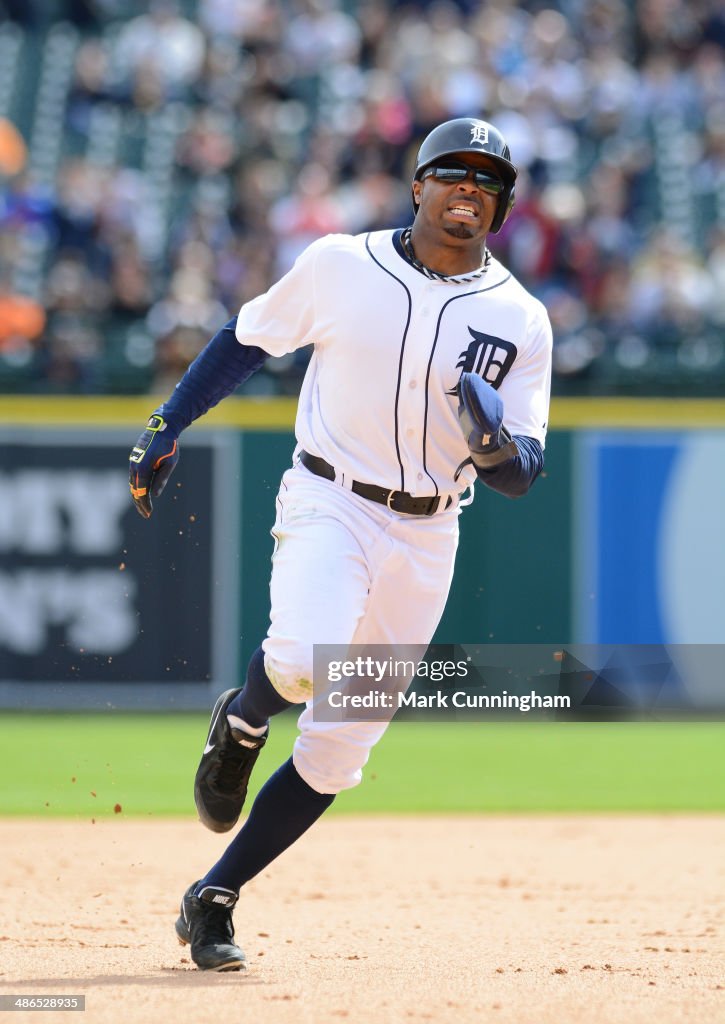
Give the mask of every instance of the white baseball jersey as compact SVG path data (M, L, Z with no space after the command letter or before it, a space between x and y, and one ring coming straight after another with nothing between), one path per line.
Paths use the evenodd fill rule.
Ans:
M477 372L498 389L504 403L508 430L544 441L548 409L552 333L544 310L495 259L484 276L469 283L432 281L411 265L399 245L399 232L384 231L362 236L331 235L312 244L274 287L241 308L236 329L238 340L279 356L311 343L315 348L302 386L296 425L298 446L336 467L335 484L312 474L299 463L285 472L277 498L276 547L272 563L270 629L263 643L266 673L277 691L294 703L307 702L292 756L299 775L317 792L333 793L358 784L371 748L385 732L387 721L322 722L313 712L313 650L315 644L427 646L440 620L450 587L458 537L459 501L442 501L435 516L406 516L352 492L353 480L422 496L458 496L476 477L470 464L455 478L469 454L458 422L456 387L462 371Z
M544 445L548 415L552 338L547 312L495 258L484 276L467 284L428 279L406 260L392 230L354 236L330 234L309 246L286 275L267 292L242 306L235 328L238 340L280 357L310 343L315 348L301 390L295 430L299 446L331 463L343 484L356 480L421 496L459 493L475 480L475 470L468 464L456 480L456 471L469 455L458 421L456 387L462 372L476 372L497 389L504 403L504 422L510 433L530 436Z

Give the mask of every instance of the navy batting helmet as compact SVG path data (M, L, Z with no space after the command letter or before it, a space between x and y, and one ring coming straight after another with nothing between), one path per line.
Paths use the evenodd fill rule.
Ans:
M518 170L511 161L509 148L499 130L491 124L479 119L466 117L450 120L433 129L423 141L417 155L414 180L420 180L426 168L436 163L440 158L467 153L483 153L493 161L504 182L504 189L499 198L497 209L490 228L492 233L497 233L504 223L514 204L515 199L514 188Z

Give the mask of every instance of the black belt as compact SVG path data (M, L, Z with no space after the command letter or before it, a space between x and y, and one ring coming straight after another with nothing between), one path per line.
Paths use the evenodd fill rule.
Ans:
M414 497L407 492L390 490L379 486L352 481L351 489L354 493L364 498L384 505L392 511L409 515L426 516L434 515L438 511L441 501L441 495L429 497ZM312 473L333 482L336 475L334 468L326 460L302 450L299 457L303 465ZM452 503L453 499L449 496L445 505L447 509Z

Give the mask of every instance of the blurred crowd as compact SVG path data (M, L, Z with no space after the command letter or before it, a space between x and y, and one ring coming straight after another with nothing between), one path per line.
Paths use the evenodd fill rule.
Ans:
M452 116L481 115L503 129L520 170L516 211L490 248L549 308L555 335L555 392L605 393L613 391L712 392L725 380L725 20L721 0L440 0L400 3L389 0L158 0L135 7L127 0L0 0L0 157L0 387L29 391L167 391L219 325L282 274L310 241L327 232L359 232L411 222L409 179L417 144L432 126ZM244 392L296 394L308 355L269 361Z

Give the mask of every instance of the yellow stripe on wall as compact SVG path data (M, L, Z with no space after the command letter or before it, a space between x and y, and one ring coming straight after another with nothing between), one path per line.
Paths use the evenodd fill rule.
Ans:
M550 428L555 429L586 428L666 428L675 429L725 426L725 400L714 399L638 398L558 398L552 400L550 420Z
M557 398L552 400L550 429L599 428L681 428L725 427L725 399L599 398ZM0 399L0 425L23 426L56 426L93 425L99 428L124 426L141 429L151 413L164 399L157 396L20 396L2 395ZM256 430L293 430L297 400L293 398L228 398L200 420L196 426L209 428L227 427Z
M55 426L93 425L99 428L125 426L143 429L151 413L163 402L162 396L0 396L0 425ZM294 425L297 401L293 398L264 398L227 399L198 421L198 427L230 427L263 430L291 430Z

